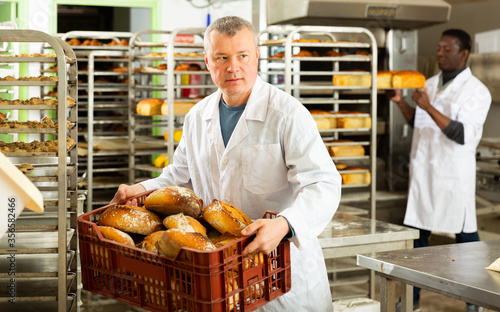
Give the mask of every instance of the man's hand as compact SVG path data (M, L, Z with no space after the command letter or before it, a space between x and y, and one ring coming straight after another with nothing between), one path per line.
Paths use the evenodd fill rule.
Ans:
M131 185L131 186L125 184L121 184L118 189L110 203L110 204L114 204L122 201L133 196L141 193L146 191L146 189L140 184ZM137 200L135 198L134 200L128 201L124 204L128 205L132 205L137 206L138 204Z
M389 99L390 100L397 103L401 101L402 97L401 94L401 90L399 89L396 89L392 90L388 90L386 91L386 95Z
M257 234L254 240L249 244L247 246L243 252L244 257L245 256L259 252L262 252L268 254L276 248L284 237L290 230L287 220L283 217L278 217L274 219L259 219L249 225L241 231L241 234L245 236L251 235L255 233Z
M418 89L416 90L415 90L412 96L412 100L421 108L426 111L428 111L431 106L429 98L427 93L427 89Z

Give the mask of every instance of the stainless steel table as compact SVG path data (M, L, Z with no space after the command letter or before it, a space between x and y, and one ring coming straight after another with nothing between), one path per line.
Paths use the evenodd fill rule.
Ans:
M393 311L395 304L395 281L408 285L417 286L427 290L498 311L500 311L500 273L484 269L500 256L500 241L476 242L446 245L378 253L370 256L366 255L357 255L357 264L374 271L381 277L381 305L382 311ZM403 302L408 302L403 298Z
M385 222L357 216L350 215L345 213L336 213L331 221L326 227L319 237L319 239L328 268L329 259L348 257L353 257L352 266L356 268L355 260L354 258L357 254L413 248L413 240L419 237L419 231L414 229ZM369 293L373 299L375 292L374 273L370 272L370 288Z

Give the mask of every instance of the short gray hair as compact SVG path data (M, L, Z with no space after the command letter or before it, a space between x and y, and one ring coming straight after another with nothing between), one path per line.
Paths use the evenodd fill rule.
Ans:
M253 26L250 22L240 17L236 16L226 16L218 19L208 26L205 32L204 37L204 48L206 52L209 42L209 37L210 33L214 30L224 35L227 35L231 37L235 36L238 32L244 28L248 28L252 32L254 39L256 47L258 46L258 35Z

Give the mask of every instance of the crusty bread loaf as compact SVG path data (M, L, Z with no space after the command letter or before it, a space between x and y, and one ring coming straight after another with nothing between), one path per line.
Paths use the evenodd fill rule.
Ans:
M179 252L182 247L187 247L207 251L215 250L216 248L214 244L205 236L199 233L192 232L188 232L178 229L170 229L163 232L160 238L157 242L157 247L159 252L164 255L171 258L175 258Z
M145 237L143 241L142 242L138 244L138 247L143 249L157 253L158 253L158 249L157 248L156 243L159 239L163 233L165 231L157 231Z
M188 113L191 108L196 104L192 102L174 102L174 115L184 115ZM166 101L161 107L161 115L167 115L169 114L168 110L168 104Z
M387 89L392 88L392 82L393 74L396 72L394 71L379 71L377 74L377 88Z
M328 149L331 157L343 157L364 156L365 154L365 150L362 145L356 144L352 145L336 145L328 146ZM355 141L349 140L336 140L332 141L327 142L329 143L352 143Z
M216 247L220 247L228 244L242 237L236 236L228 232L226 232L213 241Z
M191 189L172 185L161 188L153 192L147 196L144 203L144 207L149 210L159 213L166 216L179 213L181 212L188 216L195 217L200 216L203 207L203 203Z
M203 209L203 218L218 231L223 234L227 232L235 236L241 237L241 230L253 222L241 211L241 210L229 204L221 202L216 199L214 199L212 203Z
M129 246L135 246L135 244L133 240L130 235L113 227L107 226L98 226L98 228L104 238Z
M319 117L317 116L326 115L332 115L332 113L327 111L312 109L310 112L314 119L316 123L319 130L329 129L333 129L337 127L337 119L332 117Z
M350 115L353 117L338 117L336 122L337 124L337 128L344 128L348 129L359 128L371 128L371 117L369 116L365 116L361 117L358 115L366 114L366 113L351 111L340 111L335 114L342 115Z
M174 228L183 230L187 232L197 232L202 234L206 236L206 228L196 219L189 216L186 216L182 213L168 216L163 220L164 227L165 225L169 229L174 229Z
M341 174L342 180L342 184L348 185L357 184L370 184L371 176L370 172L366 171L362 172L342 173ZM354 170L352 171L359 170L365 170L365 168L357 167L347 167L343 170Z
M425 88L425 76L417 71L407 70L402 70L394 73L392 80L392 84L393 88Z
M159 230L162 229L162 223L160 218L156 214L141 207L125 205L116 205L108 208L100 215L98 222L100 226L110 226L129 233L133 233L147 235Z
M174 130L174 142L180 142L180 141L182 137L183 131L181 130ZM167 130L164 134L164 137L165 141L168 141L168 132Z
M342 170L346 168L347 166L346 164L340 163L335 163L336 169L338 170Z
M161 99L149 98L147 99L142 100L136 105L136 110L139 115L149 116L156 115L160 115L162 111L161 109L162 105L165 101Z
M334 75L333 78L333 85L336 86L353 86L370 87L371 85L371 76L370 74L365 72L361 72L361 74L346 74Z

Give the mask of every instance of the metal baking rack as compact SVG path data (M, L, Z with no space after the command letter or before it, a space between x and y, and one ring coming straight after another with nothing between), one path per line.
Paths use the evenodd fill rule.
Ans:
M41 43L49 46L57 57L1 57L0 62L7 63L38 63L43 64L56 63L59 69L55 72L58 78L58 82L26 81L0 81L0 90L2 86L23 87L38 87L53 86L58 88L58 105L1 105L0 109L13 110L34 110L40 112L40 118L44 112L54 112L58 125L65 125L68 119L72 127L63 126L56 129L2 129L1 133L23 133L38 134L45 139L50 135L59 137L57 152L38 152L4 153L14 164L29 163L34 164L35 169L27 176L41 190L44 200L44 213L40 214L24 211L16 221L16 239L14 247L4 241L5 237L0 241L0 283L2 291L0 293L0 306L2 311L77 311L78 292L77 263L76 216L79 203L77 183L77 150L75 145L67 147L65 138L69 137L77 143L77 105L67 106L67 96L77 100L77 78L76 57L72 49L63 41L40 31L28 30L0 30L0 41L5 42ZM16 291L15 304L9 303L9 291L13 277L7 273L12 264L9 258L14 253L16 272L15 277Z
M203 45L204 28L186 28L169 31L158 31L146 30L135 33L130 42L130 73L131 77L129 87L130 109L129 131L130 143L130 162L129 183L135 183L162 172L162 168L156 167L152 165L153 160L159 155L168 153L168 161L172 163L174 150L178 143L174 141L174 131L182 129L184 115L174 115L174 105L169 105L169 112L167 116L141 116L136 113L136 106L139 101L148 98L160 98L171 104L177 101L196 103L199 99L185 95L189 92L198 93L202 95L207 95L216 89L211 80L209 72L204 70ZM177 65L192 62L198 64L203 69L198 71L181 71L175 70ZM136 142L149 140L151 148L138 150ZM152 36L158 43L144 41L139 39L146 36ZM168 69L162 70L157 68L161 63L166 64ZM192 83L185 82L193 77L197 77L199 81ZM189 42L178 42L180 37L187 38ZM167 141L163 140L166 131L170 134Z
M357 86L352 87L334 86L332 81L333 75L350 74L348 75L371 74L371 85L376 87L377 59L377 45L374 37L369 30L357 27L339 27L275 25L267 28L259 34L261 57L259 61L259 72L262 78L295 97L309 109L319 109L331 112L331 114L315 115L314 118L331 118L352 117L352 115L337 113L341 110L362 111L357 117L372 117L371 128L332 128L319 130L327 148L334 146L361 145L367 152L364 156L332 157L334 163L342 163L364 169L348 170L338 170L342 174L361 174L369 172L371 176L371 184L342 184L342 195L349 193L354 194L368 192L368 196L359 196L358 203L369 206L369 214L372 219L376 219L376 148L377 88ZM354 258L330 259L326 258L333 300L366 296L374 293L374 278L365 270L357 269ZM339 56L296 56L301 50L325 52L333 51L339 52ZM358 73L345 69L346 65L359 66L366 68L364 72ZM330 140L348 139L354 142L330 142ZM354 51L370 51L364 55L355 55ZM282 51L280 59L272 56ZM350 294L346 295L345 289L349 289Z
M126 45L117 45L111 46L107 44L113 40L119 42L123 39L129 41L133 34L129 32L72 31L61 35L62 40L78 39L82 41L87 40L97 40L103 46L87 45L72 45L79 62L78 76L81 81L78 86L79 92L79 136L81 149L79 175L87 174L85 178L79 183L80 187L87 190L86 201L86 212L108 204L119 185L128 181L128 148L127 144L120 146L119 142L128 142L128 92L129 62L128 53L130 48Z

